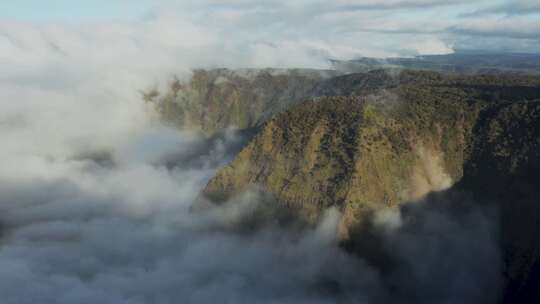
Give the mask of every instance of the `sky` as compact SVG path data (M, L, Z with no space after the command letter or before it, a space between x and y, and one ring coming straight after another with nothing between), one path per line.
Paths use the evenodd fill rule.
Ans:
M18 23L42 26L52 24L65 26L71 29L83 26L97 28L113 24L121 24L133 27L166 18L167 22L162 30L170 40L181 39L200 41L200 37L208 43L205 47L212 48L218 47L236 53L240 49L252 49L259 54L259 64L289 65L294 64L303 66L313 64L314 57L338 59L350 59L363 56L383 57L443 54L464 49L486 49L491 51L540 52L540 2L533 0L384 0L377 1L357 0L324 1L320 0L204 0L200 1L186 0L113 0L79 1L57 0L44 1L32 0L6 1L0 5L0 33L8 31L5 23ZM196 37L188 37L180 30L179 38L176 26L188 27L196 31ZM289 54L293 56L302 56L311 58L303 60L274 60ZM237 60L223 58L222 62L213 62L225 66L238 64ZM236 54L228 57L246 56L246 54ZM248 60L241 65L254 64Z
M48 1L28 0L12 1L2 4L2 10L0 14L3 18L11 18L21 20L33 21L62 20L91 20L115 18L135 18L142 15L149 9L153 7L153 1L141 0L131 1L119 0L108 1L104 0L86 1L52 0Z

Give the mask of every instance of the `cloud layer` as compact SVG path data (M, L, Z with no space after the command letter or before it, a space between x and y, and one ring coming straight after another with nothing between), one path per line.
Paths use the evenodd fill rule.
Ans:
M353 300L366 297L377 284L371 269L335 246L335 230L339 215L333 211L318 228L301 233L268 226L254 234L239 234L229 230L232 225L252 209L242 205L195 214L189 211L192 203L211 175L232 156L230 152L242 140L232 131L210 142L199 135L162 127L140 98L138 90L162 81L174 73L187 77L192 66L218 64L215 34L184 20L169 16L160 16L142 22L71 26L50 24L44 26L7 22L1 24L0 60L4 70L0 80L0 136L2 143L0 173L0 268L0 291L3 303L178 303L203 303L214 302L237 303L330 303L338 297ZM242 62L231 56L235 64ZM366 272L359 279L358 272Z
M168 169L157 163L172 151L176 153L202 144L197 136L160 129L135 135L125 147L114 152L108 164L90 156L61 160L42 160L48 174L38 178L28 171L16 179L2 174L0 207L4 233L0 249L0 292L5 303L96 303L206 303L219 301L227 303L314 303L332 302L336 295L323 293L325 284L337 284L343 288L340 297L356 297L374 283L368 268L333 246L337 214L330 214L317 230L296 236L276 228L263 230L256 234L243 235L227 232L224 225L236 221L243 209L217 210L210 214L194 214L189 212L190 204L215 168L214 159L227 160L221 141L210 143L207 147L209 153L200 157L200 167L188 169ZM367 274L357 278L358 272L365 268Z
M149 79L163 77L163 72L170 73L189 70L194 67L299 67L328 68L328 59L352 59L362 56L384 57L450 53L457 49L476 49L486 45L491 51L506 50L521 52L540 51L538 32L540 16L535 1L481 1L408 0L362 1L285 1L281 0L247 1L234 0L220 1L159 1L146 15L134 18L71 22L60 19L36 22L15 21L22 18L0 19L0 64L10 70L7 77L14 77L20 83L40 80L43 87L59 85L58 75L65 77L67 85L74 85L90 76L80 71L91 70L100 77L96 81L108 81L107 77L124 72L125 81L115 85L140 86L140 74ZM7 80L4 74L0 80Z

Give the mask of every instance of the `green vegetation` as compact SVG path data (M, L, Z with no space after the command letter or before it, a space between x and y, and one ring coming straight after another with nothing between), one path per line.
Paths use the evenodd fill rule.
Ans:
M340 238L352 248L364 236L363 231L374 212L381 208L398 208L407 201L416 200L433 191L440 191L451 187L473 193L478 204L485 204L500 212L500 242L503 254L507 292L526 294L538 291L540 267L540 207L540 178L540 76L501 74L471 76L438 74L434 72L416 71L389 72L381 70L328 78L303 73L273 74L265 70L245 78L227 70L195 71L193 79L186 85L176 84L163 96L150 91L144 98L156 104L164 120L182 128L191 127L210 132L233 125L240 128L257 127L259 132L231 163L220 170L208 184L203 194L214 203L221 203L247 192L261 194L265 214L291 213L303 222L315 223L329 206L340 208L343 215L340 230Z
M177 78L172 80L166 92L161 94L155 89L143 93L143 99L154 104L163 121L179 128L197 129L210 134L228 127L244 129L258 126L274 114L284 111L291 105L304 100L310 93L314 87L323 77L322 71L298 70L284 71L268 69L264 70L245 70L233 71L225 69L216 70L195 70L190 80L184 84Z
M536 85L540 82L538 77L476 76L444 76L435 73L407 71L393 77L378 71L368 74L343 76L322 82L314 89L315 95L323 91L329 94L328 81L333 84L332 90L340 92L349 97L320 97L293 106L287 111L275 116L264 124L262 130L231 164L222 169L208 184L205 193L216 200L223 200L253 188L272 194L279 202L299 212L309 222L315 222L328 206L338 206L344 213L343 229L345 237L347 229L361 224L363 218L373 210L383 207L395 207L407 201L417 199L430 191L442 190L463 178L465 169L477 163L479 142L491 143L484 138L494 138L497 155L512 155L513 159L505 170L510 172L530 156L517 157L523 153L514 151L516 145L496 136L509 126L498 126L500 120L511 120L505 116L491 121L487 137L478 137L478 126L487 112L509 104L515 105L510 112L525 118L532 124L536 123L535 119L526 115L529 110L517 105L521 99L540 91ZM377 84L370 78L371 74L383 82ZM362 96L355 92L366 92Z

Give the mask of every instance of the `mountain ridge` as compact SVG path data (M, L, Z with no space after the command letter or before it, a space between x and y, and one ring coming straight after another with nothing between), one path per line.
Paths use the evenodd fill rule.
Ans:
M265 206L279 211L266 210L266 216L275 217L284 210L297 220L315 224L329 207L337 208L343 213L338 234L343 246L368 259L380 260L376 237L369 234L379 211L409 209L409 202L430 200L434 193L465 200L460 193L472 193L475 207L483 209L495 208L501 213L497 221L498 243L502 251L505 285L503 298L505 302L534 297L540 286L540 249L536 246L540 241L537 236L540 208L538 201L540 185L536 177L540 169L540 76L534 75L499 74L479 75L461 75L422 71L375 70L371 72L309 78L304 76L280 74L279 79L267 74L242 94L236 95L224 88L212 91L209 98L195 100L206 107L195 108L195 112L202 122L194 125L211 134L218 129L233 126L257 130L232 162L221 169L208 183L195 207L232 202L246 192L255 193L258 200L269 202ZM257 90L257 85L264 85L262 91L285 87L284 94L278 94L273 98L250 98L249 90ZM202 78L200 92L208 92L217 78L209 81L206 74L200 74ZM243 108L236 106L237 116L227 116L228 104L244 105L254 103L255 107ZM183 129L191 126L171 119L167 114L164 119ZM452 213L455 207L445 203L442 211ZM207 123L217 117L230 117L214 123ZM281 83L277 86L269 85L265 81ZM287 86L289 77L296 80ZM183 107L183 114L191 108Z

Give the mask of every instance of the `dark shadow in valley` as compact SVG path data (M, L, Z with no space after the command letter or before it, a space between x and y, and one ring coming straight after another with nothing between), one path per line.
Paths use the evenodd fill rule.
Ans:
M501 263L497 237L498 212L496 208L486 208L477 204L470 194L454 189L430 194L421 201L404 204L397 212L399 217L399 226L378 223L374 214L355 230L350 241L343 245L346 249L367 262L379 271L384 291L379 303L494 303L500 298L499 294L485 291L501 290L502 278Z

